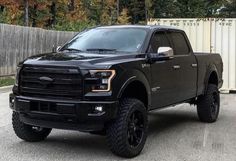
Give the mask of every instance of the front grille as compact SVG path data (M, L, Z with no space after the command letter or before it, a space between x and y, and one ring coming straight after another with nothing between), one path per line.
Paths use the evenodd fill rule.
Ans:
M24 96L38 97L55 98L79 99L82 97L82 87L83 87L82 83L82 78L81 74L78 69L74 68L60 67L32 67L26 66L21 70L20 75L20 93Z

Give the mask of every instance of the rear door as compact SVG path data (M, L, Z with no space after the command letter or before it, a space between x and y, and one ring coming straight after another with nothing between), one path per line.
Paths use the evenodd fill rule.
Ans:
M187 38L184 32L180 31L170 31L166 33L168 37L171 42L174 53L173 66L172 66L174 71L172 74L172 79L175 83L175 99L173 99L177 102L181 102L188 99L192 98L196 96L197 88L197 61L195 56L193 53Z

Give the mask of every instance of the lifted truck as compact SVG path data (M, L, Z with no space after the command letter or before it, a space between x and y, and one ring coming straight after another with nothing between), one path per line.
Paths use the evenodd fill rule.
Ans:
M14 130L17 136L25 141L34 142L44 140L49 134L52 128L75 130L106 135L110 149L116 155L129 158L137 156L143 149L148 134L148 111L162 108L181 103L197 104L197 110L200 121L210 123L217 121L220 108L219 89L223 82L222 78L223 64L219 54L194 53L184 31L168 27L158 26L136 26L119 26L97 27L80 33L62 47L55 52L33 56L20 63L17 69L16 83L10 96L10 105L13 110L13 117L12 121Z

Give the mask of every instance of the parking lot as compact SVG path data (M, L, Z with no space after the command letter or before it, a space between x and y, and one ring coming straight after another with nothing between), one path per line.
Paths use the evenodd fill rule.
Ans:
M133 159L134 160L141 160L174 161L236 161L236 95L222 94L221 97L221 110L218 122L211 124L205 124L198 121L196 108L187 104L179 105L175 107L164 110L151 112L149 115L149 135L144 149L140 156ZM9 90L0 90L0 160L5 161L51 161L55 160L59 161L86 160L90 161L93 160L124 160L124 159L117 157L111 153L106 145L105 137L72 131L54 130L53 131L46 141L38 143L29 143L22 141L15 136L11 124L11 111L8 107L8 100Z

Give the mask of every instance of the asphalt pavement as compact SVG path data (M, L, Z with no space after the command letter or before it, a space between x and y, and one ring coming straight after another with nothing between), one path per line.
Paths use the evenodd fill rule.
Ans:
M216 123L210 124L200 123L197 116L196 108L187 104L180 105L163 110L151 112L149 115L149 132L147 141L145 147L140 156L129 160L166 161L236 161L236 95L222 94L221 97L221 110L219 119ZM113 160L126 160L113 155L109 150L106 143L105 137L88 134L74 131L54 130L45 141L38 143L28 143L21 140L16 137L13 131L11 123L11 115L12 111L9 109L8 100L9 90L0 89L0 161L74 161L85 160L89 161L98 160L104 161Z

